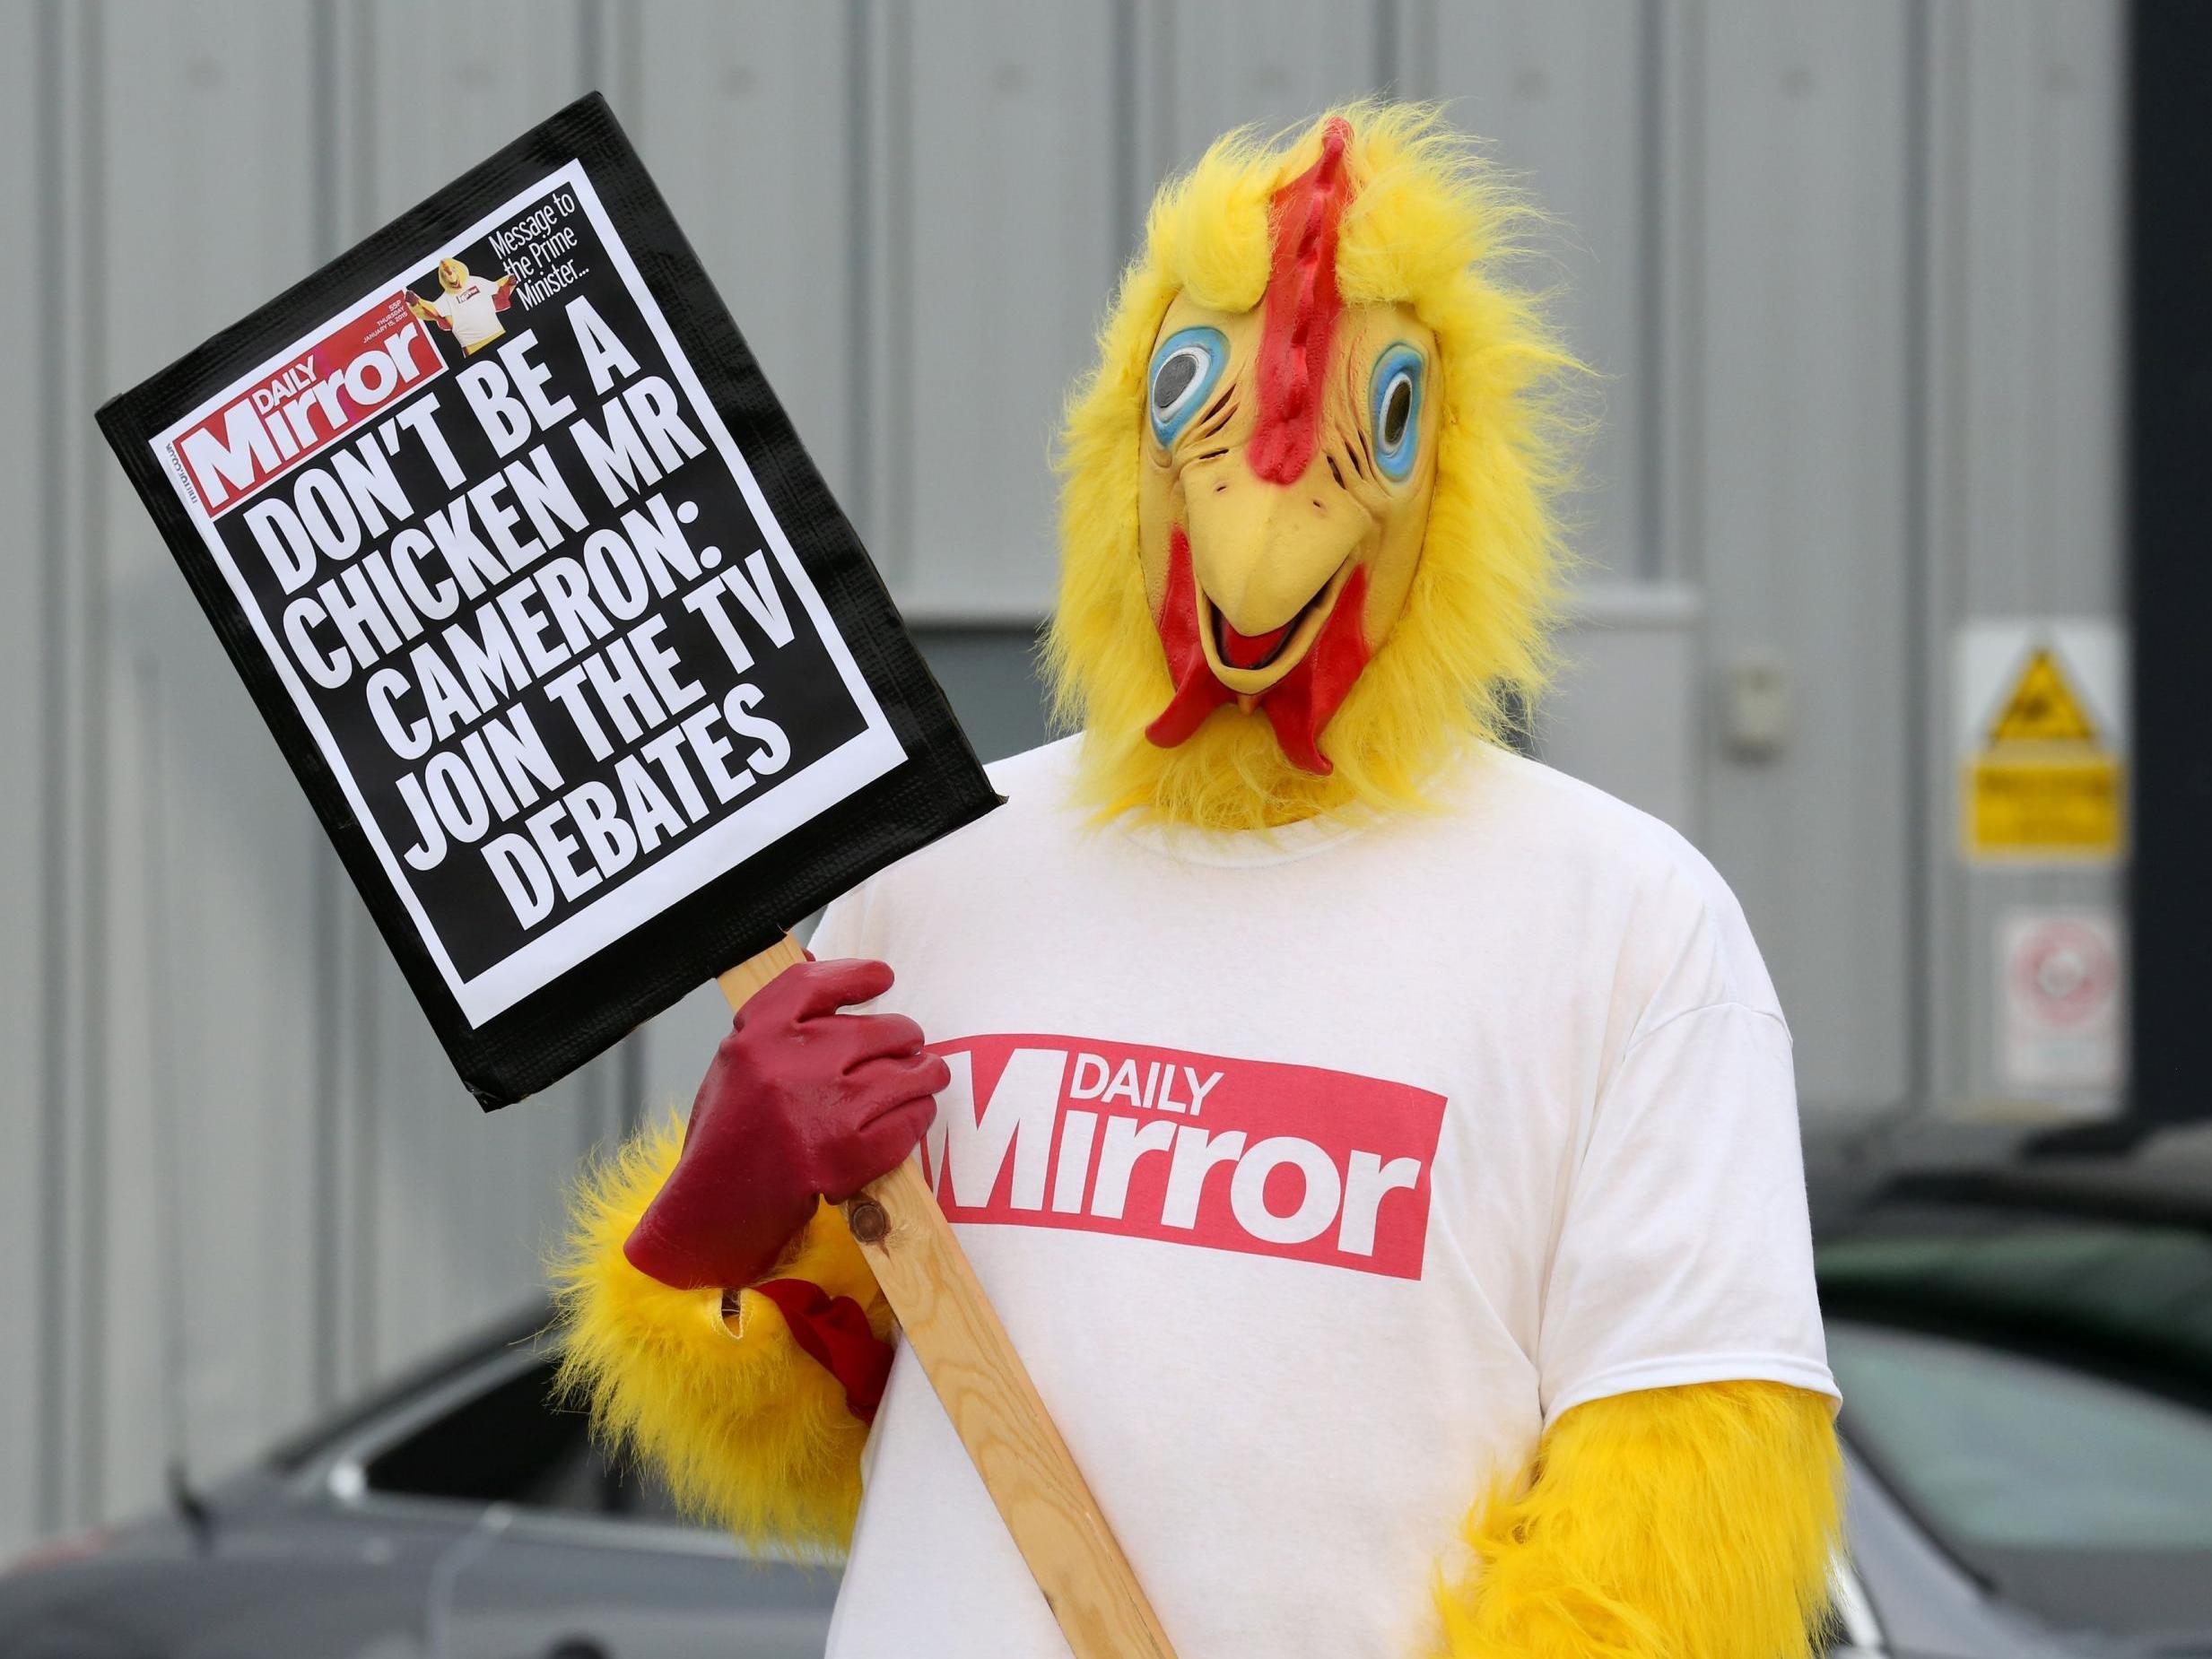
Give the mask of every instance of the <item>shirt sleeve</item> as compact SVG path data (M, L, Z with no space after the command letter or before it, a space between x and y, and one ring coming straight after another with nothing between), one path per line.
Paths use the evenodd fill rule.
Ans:
M1740 1003L1700 1006L1659 1021L1633 1038L1598 1099L1569 1194L1545 1291L1539 1358L1542 1402L1547 1421L1580 1403L1624 1392L1726 1380L1762 1379L1836 1395L1826 1359L1815 1283L1789 1032L1779 1014Z

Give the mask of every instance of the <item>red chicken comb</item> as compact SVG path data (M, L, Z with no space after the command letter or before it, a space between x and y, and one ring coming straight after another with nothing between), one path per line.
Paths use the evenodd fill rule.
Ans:
M1295 482L1310 464L1318 437L1322 384L1335 323L1341 308L1335 268L1339 221L1354 191L1345 157L1353 133L1348 121L1337 116L1325 126L1319 156L1309 169L1278 189L1273 199L1274 236L1262 339L1258 360L1258 420L1246 454L1255 476L1281 484Z

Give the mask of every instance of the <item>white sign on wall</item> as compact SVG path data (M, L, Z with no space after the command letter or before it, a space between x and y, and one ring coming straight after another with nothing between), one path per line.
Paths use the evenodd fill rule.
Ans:
M2006 1086L2024 1091L2090 1092L2111 1095L2115 1106L2124 1077L2124 956L2119 919L2108 907L2017 909L2001 918L1997 937L2000 1072Z

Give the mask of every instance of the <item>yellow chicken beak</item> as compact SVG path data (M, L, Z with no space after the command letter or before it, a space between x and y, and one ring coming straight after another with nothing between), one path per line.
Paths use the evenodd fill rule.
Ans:
M1321 456L1295 483L1282 486L1255 477L1239 453L1186 498L1188 532L1200 611L1200 637L1210 671L1240 698L1262 694L1296 666L1318 633L1357 552L1374 533L1375 520L1358 500L1333 482Z

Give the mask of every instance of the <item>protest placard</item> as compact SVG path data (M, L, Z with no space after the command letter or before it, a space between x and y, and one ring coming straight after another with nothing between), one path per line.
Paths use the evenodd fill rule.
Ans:
M512 1101L558 1078L704 980L774 943L790 925L893 859L988 810L996 798L858 542L603 99L573 104L347 254L102 410L99 419L295 770L469 1090L487 1107Z

